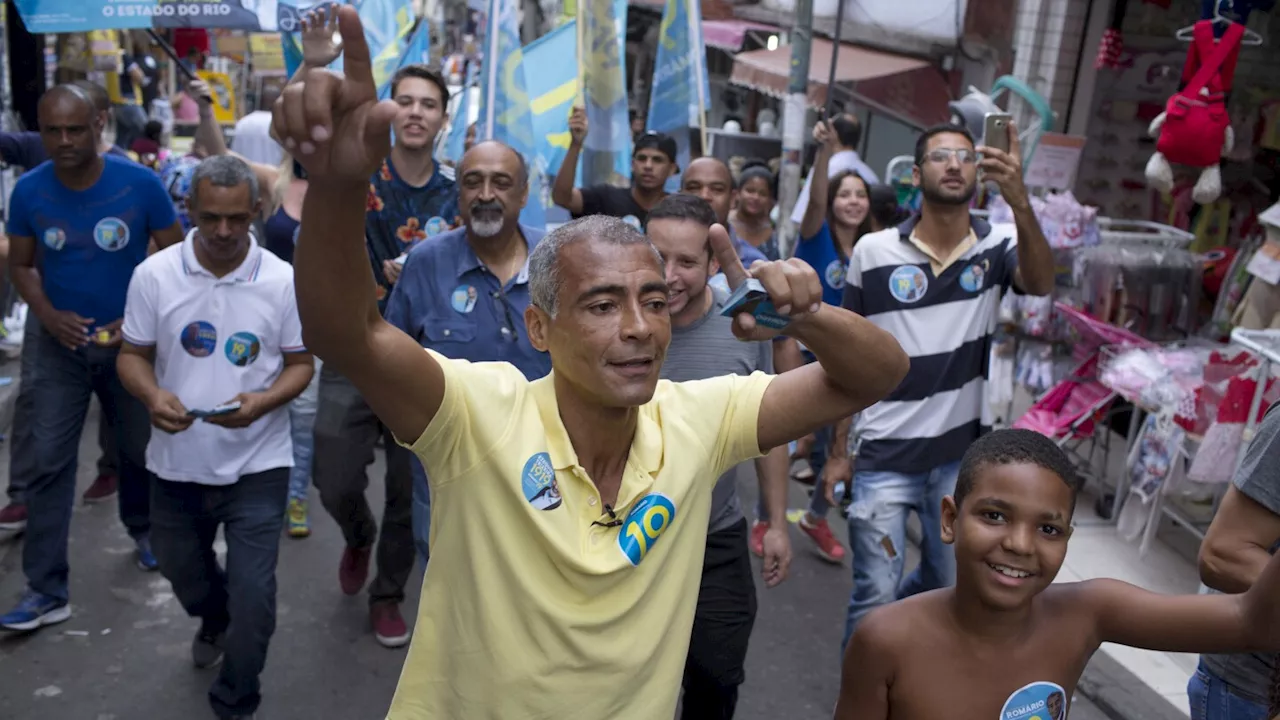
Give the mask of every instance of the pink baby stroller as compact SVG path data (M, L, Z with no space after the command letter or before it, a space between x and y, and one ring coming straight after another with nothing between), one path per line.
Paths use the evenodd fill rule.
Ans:
M1055 309L1072 326L1079 338L1073 349L1073 355L1079 362L1069 375L1045 392L1012 427L1034 430L1048 437L1071 455L1082 472L1087 475L1092 474L1093 461L1101 440L1102 467L1106 469L1109 456L1111 435L1104 426L1101 433L1096 432L1100 423L1104 421L1118 395L1099 381L1099 364L1103 347L1128 346L1149 347L1154 344L1128 330L1107 324L1061 302L1056 302Z

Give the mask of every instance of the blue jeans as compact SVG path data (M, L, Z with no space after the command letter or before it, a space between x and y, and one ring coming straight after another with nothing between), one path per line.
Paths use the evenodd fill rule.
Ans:
M808 509L811 515L816 518L825 518L830 506L827 500L822 482L822 473L826 463L828 447L833 437L833 427L829 426L814 432L814 440L810 451L809 464L814 474L814 486ZM761 496L757 501L756 514L758 519L763 522L769 522L770 518Z
M319 380L322 362L316 357L314 375L306 389L288 405L290 417L294 464L290 472L288 498L306 501L311 480L314 448L314 427L318 404Z
M1187 689L1191 712L1191 720L1268 720L1268 707L1264 704L1257 703L1233 693L1230 686L1223 680L1212 673L1201 663L1189 680Z
M861 618L877 607L914 594L951 585L955 583L955 562L953 549L942 542L940 535L940 515L942 498L954 492L960 463L956 461L919 474L906 474L883 471L855 471L852 502L848 514L850 543L853 553L853 587L842 648L848 641ZM923 535L921 564L907 577L903 578L906 546L906 521L910 510L920 517Z
M152 500L153 518L152 545L163 575L171 583L175 595L190 616L201 618L203 630L214 633L225 631L223 664L209 691L210 704L220 717L254 714L261 700L259 676L265 665L269 642L276 626L276 571L280 536L287 504L289 468L280 468L243 476L232 485L218 486L154 479ZM219 524L223 526L227 549L225 570L219 566L213 548Z
M32 442L33 373L38 362L37 356L39 344L33 338L40 325L33 312L28 312L24 330L24 339L20 359L20 385L11 427L9 484L6 492L11 503L25 504L25 490L35 473L35 454ZM98 461L99 474L118 475L119 462L114 433L103 409L99 418L98 441L102 454Z
M424 569L429 559L429 541L431 521L431 501L429 487L426 474L420 460L415 456L412 461L413 487L413 513L412 518L415 546Z
M35 469L25 490L28 518L23 556L23 569L32 590L65 600L68 595L68 538L75 495L78 448L92 392L97 395L115 436L119 450L119 481L118 502L120 518L132 538L144 537L149 531L149 476L145 468L145 449L151 434L148 410L122 387L116 372L117 349L89 345L73 351L62 346L40 326L25 341L39 344L35 351L39 360L32 373L31 438Z

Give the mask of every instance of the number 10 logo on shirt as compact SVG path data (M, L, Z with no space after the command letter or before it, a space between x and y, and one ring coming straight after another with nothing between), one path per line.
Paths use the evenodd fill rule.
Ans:
M657 494L650 494L638 501L628 514L621 528L618 538L619 547L633 566L638 566L672 522L676 514L674 503L665 495Z

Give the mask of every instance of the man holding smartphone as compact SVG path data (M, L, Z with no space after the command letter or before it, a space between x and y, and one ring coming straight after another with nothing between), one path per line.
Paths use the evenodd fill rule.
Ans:
M955 557L939 535L941 498L954 492L960 460L968 446L991 427L985 392L986 369L997 311L1003 293L1013 287L1024 294L1047 295L1054 287L1054 267L1051 251L1028 201L1014 124L1005 125L1009 152L988 145L976 147L970 131L958 125L939 125L925 131L917 141L912 179L924 197L920 214L897 227L862 236L852 250L841 303L897 338L912 360L905 380L884 400L864 410L855 421L859 447L848 516L854 584L844 639L846 643L860 619L874 608L906 596L954 583ZM985 181L994 182L1013 211L1016 225L992 225L969 213L981 169ZM919 514L923 528L922 561L912 575L903 579L907 513Z
M275 570L293 457L288 403L306 388L313 374L313 360L303 347L291 266L257 244L249 229L260 207L258 181L247 163L233 156L221 155L204 160L193 173L189 203L195 227L181 244L156 253L138 267L129 285L123 329L125 341L117 367L124 387L147 406L155 429L146 451L147 469L153 474L151 511L153 546L160 568L186 612L202 621L192 645L192 663L206 669L227 658L208 695L219 718L252 717L260 701L259 678L275 626ZM228 547L226 568L219 567L212 545L220 524Z

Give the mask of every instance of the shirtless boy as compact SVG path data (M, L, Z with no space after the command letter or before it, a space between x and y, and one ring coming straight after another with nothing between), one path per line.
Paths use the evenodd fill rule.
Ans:
M1056 720L1067 715L1065 707L1088 660L1103 642L1174 652L1248 652L1280 650L1280 555L1271 561L1252 589L1241 595L1161 596L1120 581L1106 579L1051 585L1066 556L1071 519L1080 482L1065 454L1046 438L1029 430L1002 430L974 442L962 460L955 495L943 500L941 537L956 548L957 585L914 596L872 611L859 625L846 650L836 720L1035 720Z

